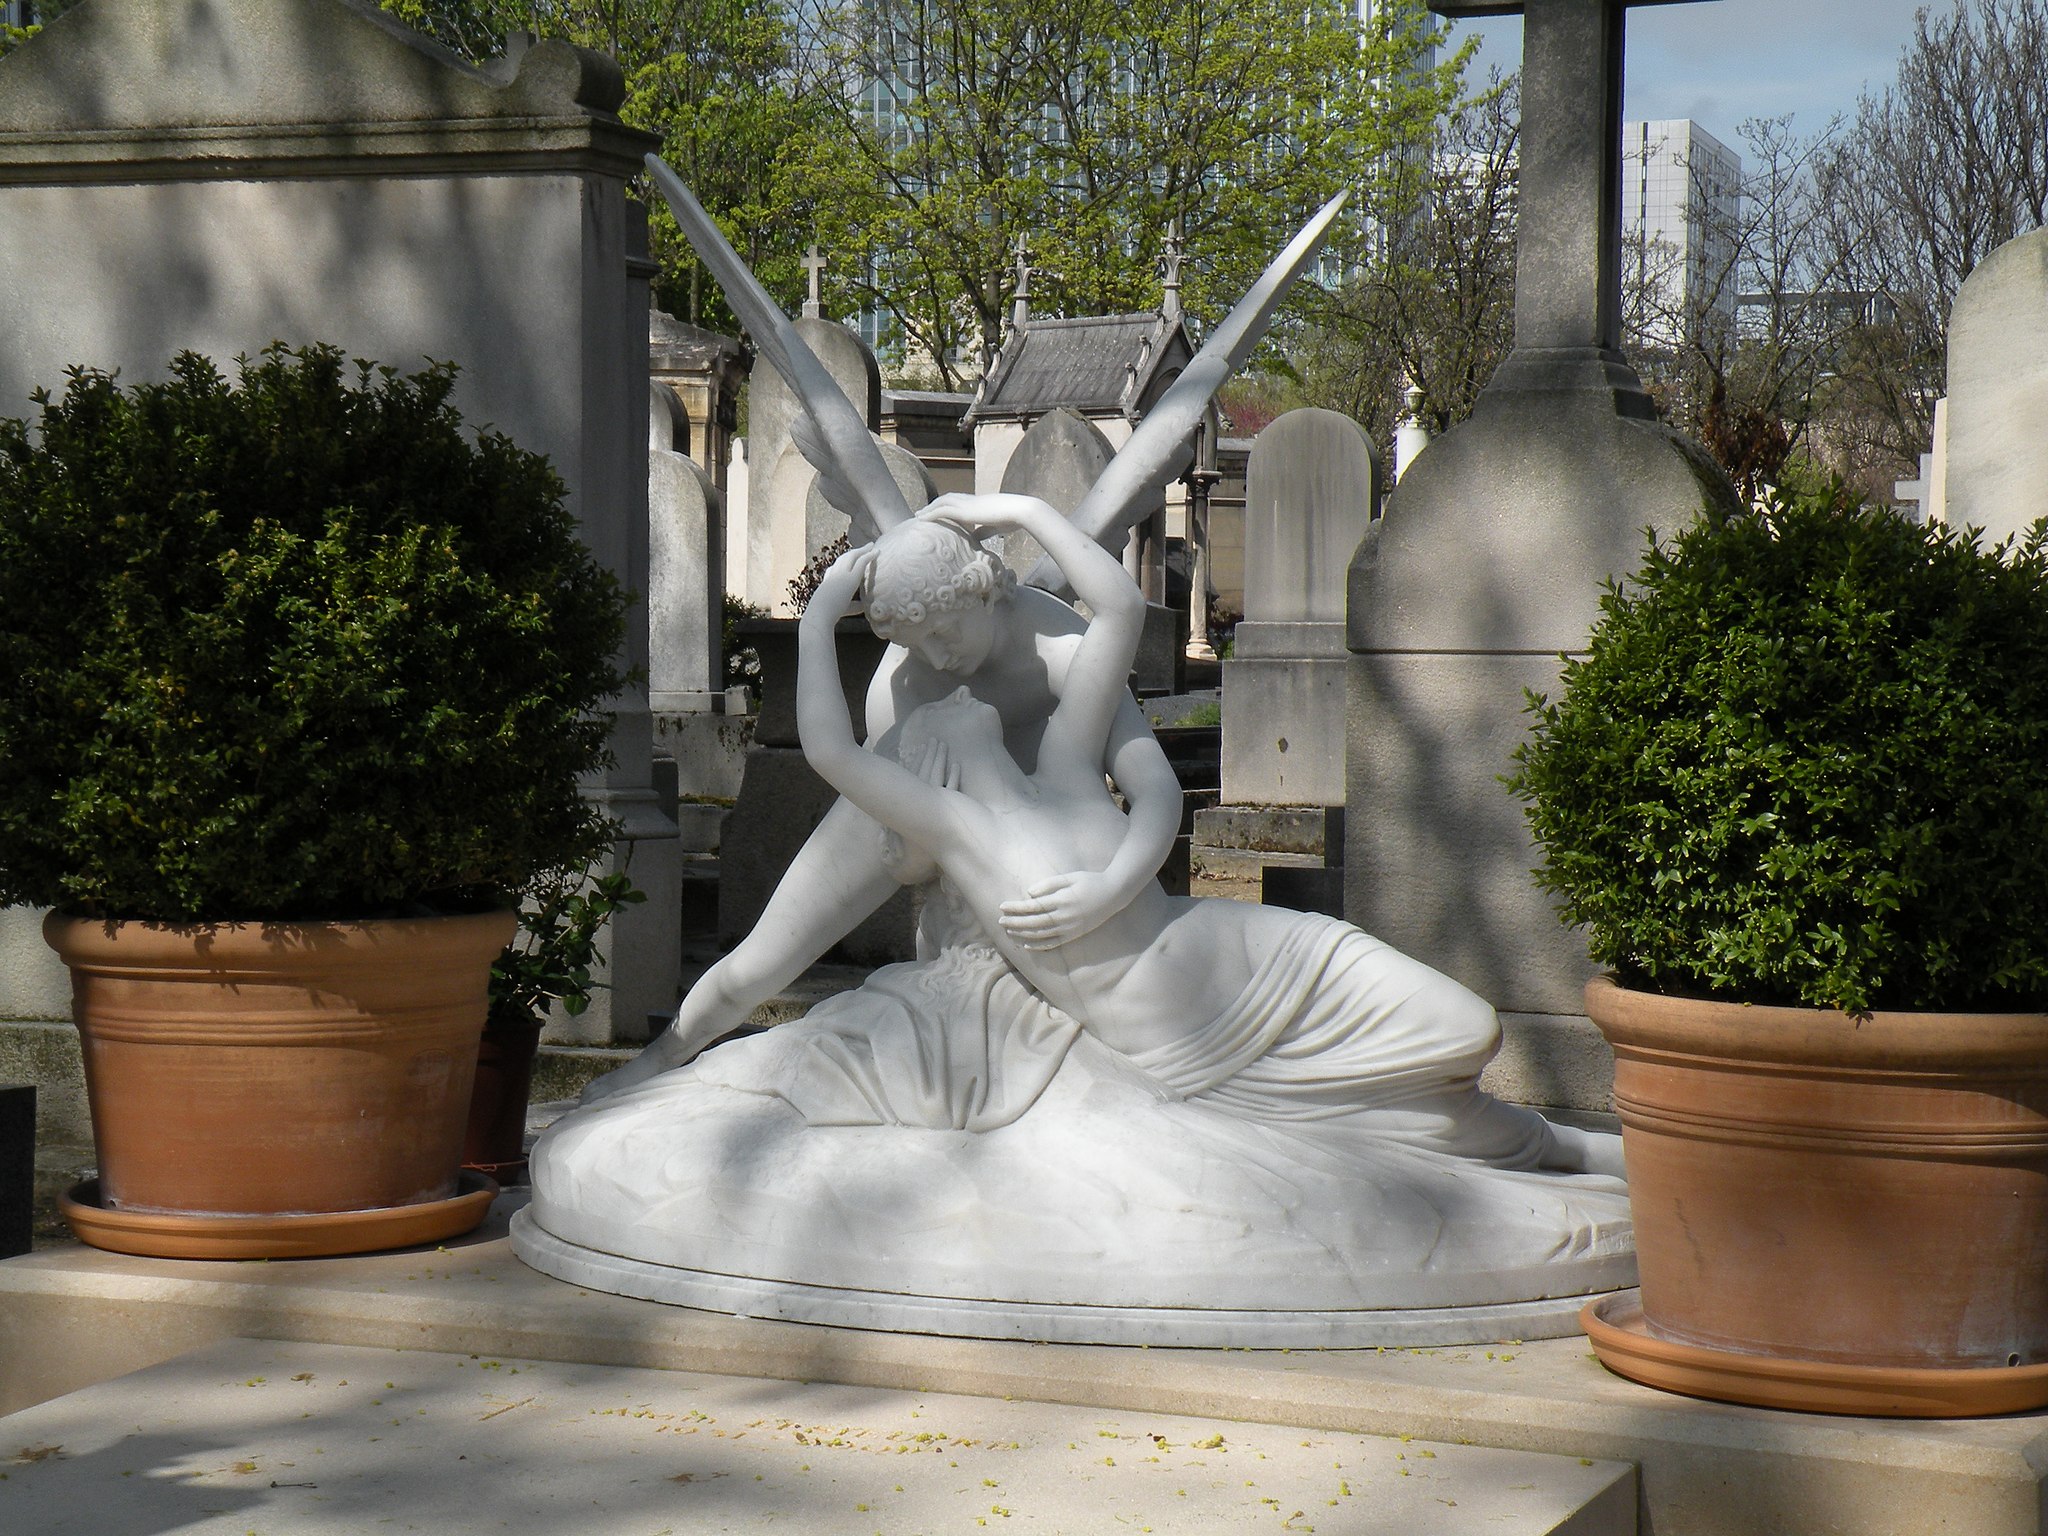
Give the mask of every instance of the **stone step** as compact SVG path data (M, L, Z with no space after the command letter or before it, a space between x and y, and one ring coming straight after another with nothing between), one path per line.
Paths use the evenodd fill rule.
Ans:
M1340 864L1342 855L1342 807L1312 806L1216 805L1197 814L1194 832L1198 846L1297 854L1312 854Z
M765 1401L786 1381L1070 1405L1109 1413L1104 1429L1139 1414L1303 1426L1291 1439L1259 1432L1259 1451L1327 1433L1393 1436L1636 1465L1641 1530L1661 1536L2037 1536L2048 1483L2048 1413L1928 1424L1741 1409L1659 1393L1606 1374L1581 1338L1469 1347L1338 1351L1145 1350L909 1336L723 1316L579 1290L528 1270L511 1255L504 1224L524 1196L506 1195L479 1233L437 1249L333 1260L234 1264L146 1260L62 1245L0 1263L0 1412L32 1405L235 1335L320 1343L392 1345L502 1361L546 1360L754 1377ZM716 1530L671 1509L662 1519L511 1527L611 1531ZM1258 1522L1215 1522L1207 1530L1281 1530L1297 1505L1324 1536L1362 1529L1337 1518L1317 1523L1300 1500ZM47 1529L10 1516L25 1464L0 1466L0 1531ZM133 1425L142 1403L86 1416L101 1435ZM16 1421L0 1439L0 1463L53 1442L19 1439ZM416 1486L468 1464L414 1461ZM149 1469L79 1454L108 1479ZM1077 1536L1138 1529L1105 1519L1066 1528ZM184 1470L235 1463L217 1443L213 1461L160 1464ZM416 1523L422 1530L485 1530L491 1522ZM104 1522L94 1532L168 1528L168 1517L147 1526ZM295 1528L251 1519L223 1530ZM1030 1529L981 1511L991 1528Z
M0 1419L0 1445L19 1450L3 1496L11 1528L47 1536L167 1529L203 1536L277 1530L300 1536L352 1536L385 1523L413 1530L905 1532L935 1530L1200 1533L1265 1529L1377 1536L1628 1536L1637 1530L1634 1468L1621 1463L1221 1420L965 1396L455 1353L232 1338Z

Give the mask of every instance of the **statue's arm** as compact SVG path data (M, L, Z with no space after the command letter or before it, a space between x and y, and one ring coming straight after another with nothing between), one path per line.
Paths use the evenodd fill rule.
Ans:
M1127 802L1128 830L1113 862L1103 873L1115 883L1114 902L1102 916L1121 910L1145 884L1155 879L1171 851L1182 824L1185 797L1178 778L1134 699L1126 688L1111 726L1103 763Z
M1092 931L1123 910L1157 876L1181 827L1184 797L1179 781L1128 691L1112 725L1104 763L1127 800L1127 829L1110 863L1102 871L1074 870L1032 884L1020 898L1003 904L1000 918L1007 934L1028 949L1050 949Z
M808 763L840 794L883 825L899 832L912 828L921 843L954 819L945 792L889 759L863 747L855 738L841 682L835 630L875 557L871 544L843 554L818 584L799 624L797 714L799 737Z
M908 656L900 646L889 645L871 680L865 702L866 742L869 751L889 751L886 740L900 723L896 675ZM938 878L939 870L934 860L915 842L899 836L883 850L881 868L897 885L918 886Z

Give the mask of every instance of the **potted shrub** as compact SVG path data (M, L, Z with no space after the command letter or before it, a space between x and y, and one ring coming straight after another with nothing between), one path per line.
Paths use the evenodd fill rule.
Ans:
M510 902L544 871L587 863L611 831L577 786L607 759L601 702L616 689L625 597L577 540L561 483L544 460L491 433L470 435L449 403L452 367L403 376L325 349L272 347L230 382L204 357L180 354L164 381L124 389L108 374L75 370L61 399L39 394L40 421L0 423L0 878L0 900L53 907L44 933L71 968L101 1175L66 1208L85 1240L130 1251L215 1256L356 1251L448 1236L481 1220L489 1181L456 1182L489 973L516 926Z
M1997 1412L2048 1403L2048 828L2048 564L2040 528L2019 547L1979 548L1972 535L1915 526L1831 488L1783 498L1756 513L1706 517L1607 593L1587 654L1566 664L1559 698L1531 697L1535 726L1512 780L1546 860L1537 875L1612 974L1589 985L1586 1008L1611 1043L1640 1252L1641 1292L1587 1309L1596 1351L1619 1373L1682 1392L1774 1406L1910 1416Z

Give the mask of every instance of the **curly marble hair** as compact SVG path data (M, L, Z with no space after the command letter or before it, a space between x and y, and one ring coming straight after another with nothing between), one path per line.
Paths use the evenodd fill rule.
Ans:
M878 540L876 562L869 576L866 615L872 630L886 640L898 624L922 624L933 616L988 602L1015 589L1016 574L954 524L933 519L917 519L891 528Z

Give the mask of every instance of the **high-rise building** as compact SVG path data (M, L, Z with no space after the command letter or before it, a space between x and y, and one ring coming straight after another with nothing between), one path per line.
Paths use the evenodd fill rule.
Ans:
M1741 202L1742 158L1690 119L1629 122L1623 128L1621 209L1625 258L1624 282L1629 285L1640 337L1649 344L1676 347L1706 325L1734 325L1739 277L1735 269Z

